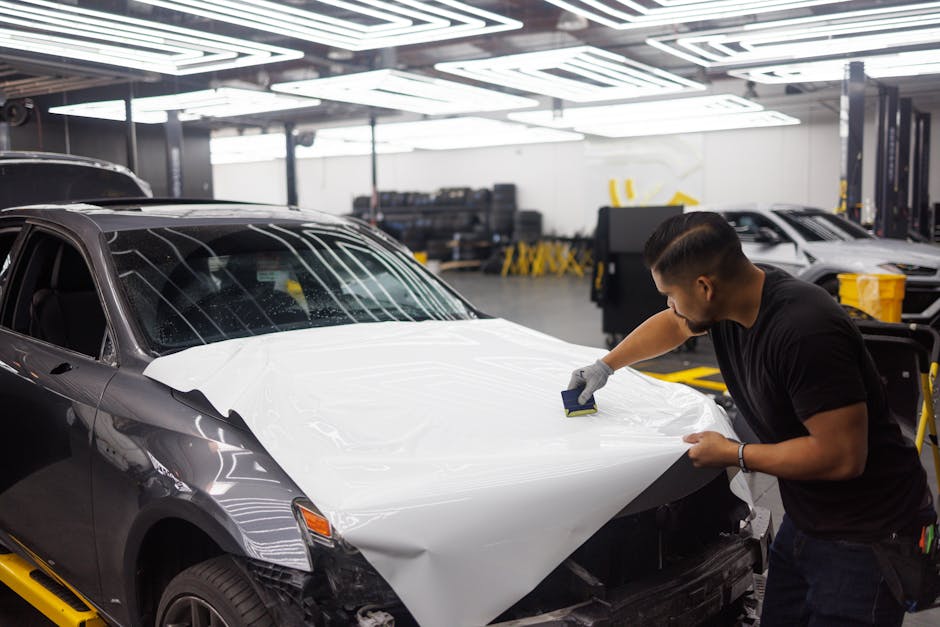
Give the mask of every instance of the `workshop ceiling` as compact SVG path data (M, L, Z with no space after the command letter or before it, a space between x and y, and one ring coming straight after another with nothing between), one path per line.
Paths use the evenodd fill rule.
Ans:
M326 125L362 118L370 112L390 116L478 113L505 101L507 110L528 106L543 110L725 94L740 95L792 116L820 106L837 111L842 71L846 60L869 58L871 79L897 86L921 108L940 104L940 2L851 0L0 0L0 100L31 96L50 106L121 99L131 83L140 98L196 92L214 88L250 89L310 98L310 105L224 117L192 116L213 127L263 125L288 120L301 124ZM460 101L462 90L472 100Z

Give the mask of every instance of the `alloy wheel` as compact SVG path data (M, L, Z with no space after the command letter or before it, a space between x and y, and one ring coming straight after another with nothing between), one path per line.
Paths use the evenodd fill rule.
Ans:
M228 625L215 609L204 600L194 596L183 596L174 601L166 613L161 627L228 627Z

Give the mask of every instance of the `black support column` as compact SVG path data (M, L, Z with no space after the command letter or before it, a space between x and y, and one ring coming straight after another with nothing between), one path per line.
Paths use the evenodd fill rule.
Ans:
M183 147L183 138L182 125L179 119L178 110L167 111L167 121L165 127L167 163L167 188L169 196L173 198L182 198L183 182L182 155Z
M295 126L293 122L287 122L284 124L285 140L285 158L286 174L287 196L287 204L290 206L297 206L298 200L296 170L296 147Z
M898 183L898 88L882 86L879 90L879 110L877 156L875 188L876 204L875 231L878 236L890 238L907 238L907 227L900 228L902 222L899 218Z
M861 223L862 154L863 156L865 76L863 62L850 62L847 66L842 90L840 120L840 132L842 152L842 166L840 207L849 219L857 223Z
M914 129L914 149L912 183L912 227L931 241L933 240L933 222L929 206L929 172L930 136L931 114L918 112L915 114Z
M371 173L372 193L370 203L370 218L369 223L376 224L378 220L378 215L380 212L380 202L377 181L377 155L376 132L376 116L370 114L371 146Z
M126 153L127 167L132 171L138 173L138 156L136 127L133 115L132 104L134 96L134 87L132 82L128 87L128 92L125 98L125 118L126 140Z

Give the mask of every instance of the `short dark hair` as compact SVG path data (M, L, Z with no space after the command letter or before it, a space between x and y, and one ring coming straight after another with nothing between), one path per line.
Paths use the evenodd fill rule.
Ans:
M722 215L712 212L694 211L674 216L664 221L647 240L644 250L644 259L647 267L660 273L663 277L671 279L684 279L711 274L723 279L734 278L743 268L747 260L741 249L741 243L734 229Z

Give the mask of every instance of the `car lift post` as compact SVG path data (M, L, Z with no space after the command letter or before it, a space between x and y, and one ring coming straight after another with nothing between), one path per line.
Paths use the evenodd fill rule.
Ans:
M915 113L914 130L914 148L912 182L912 227L930 241L934 240L933 227L933 222L929 206L929 163L931 114L918 111Z
M899 212L899 217L903 222L904 232L899 236L906 238L911 227L910 214L910 164L911 142L911 126L913 106L911 98L900 98L898 113L898 145L897 192L897 205Z
M899 201L899 183L898 117L899 102L897 87L880 86L879 90L878 137L876 163L875 198L876 207L875 222L875 232L879 237L905 239L908 231L908 217L906 207L901 207Z
M864 129L865 82L864 63L857 61L847 64L842 92L840 118L840 131L842 154L842 164L840 209L850 221L861 223L862 162Z

